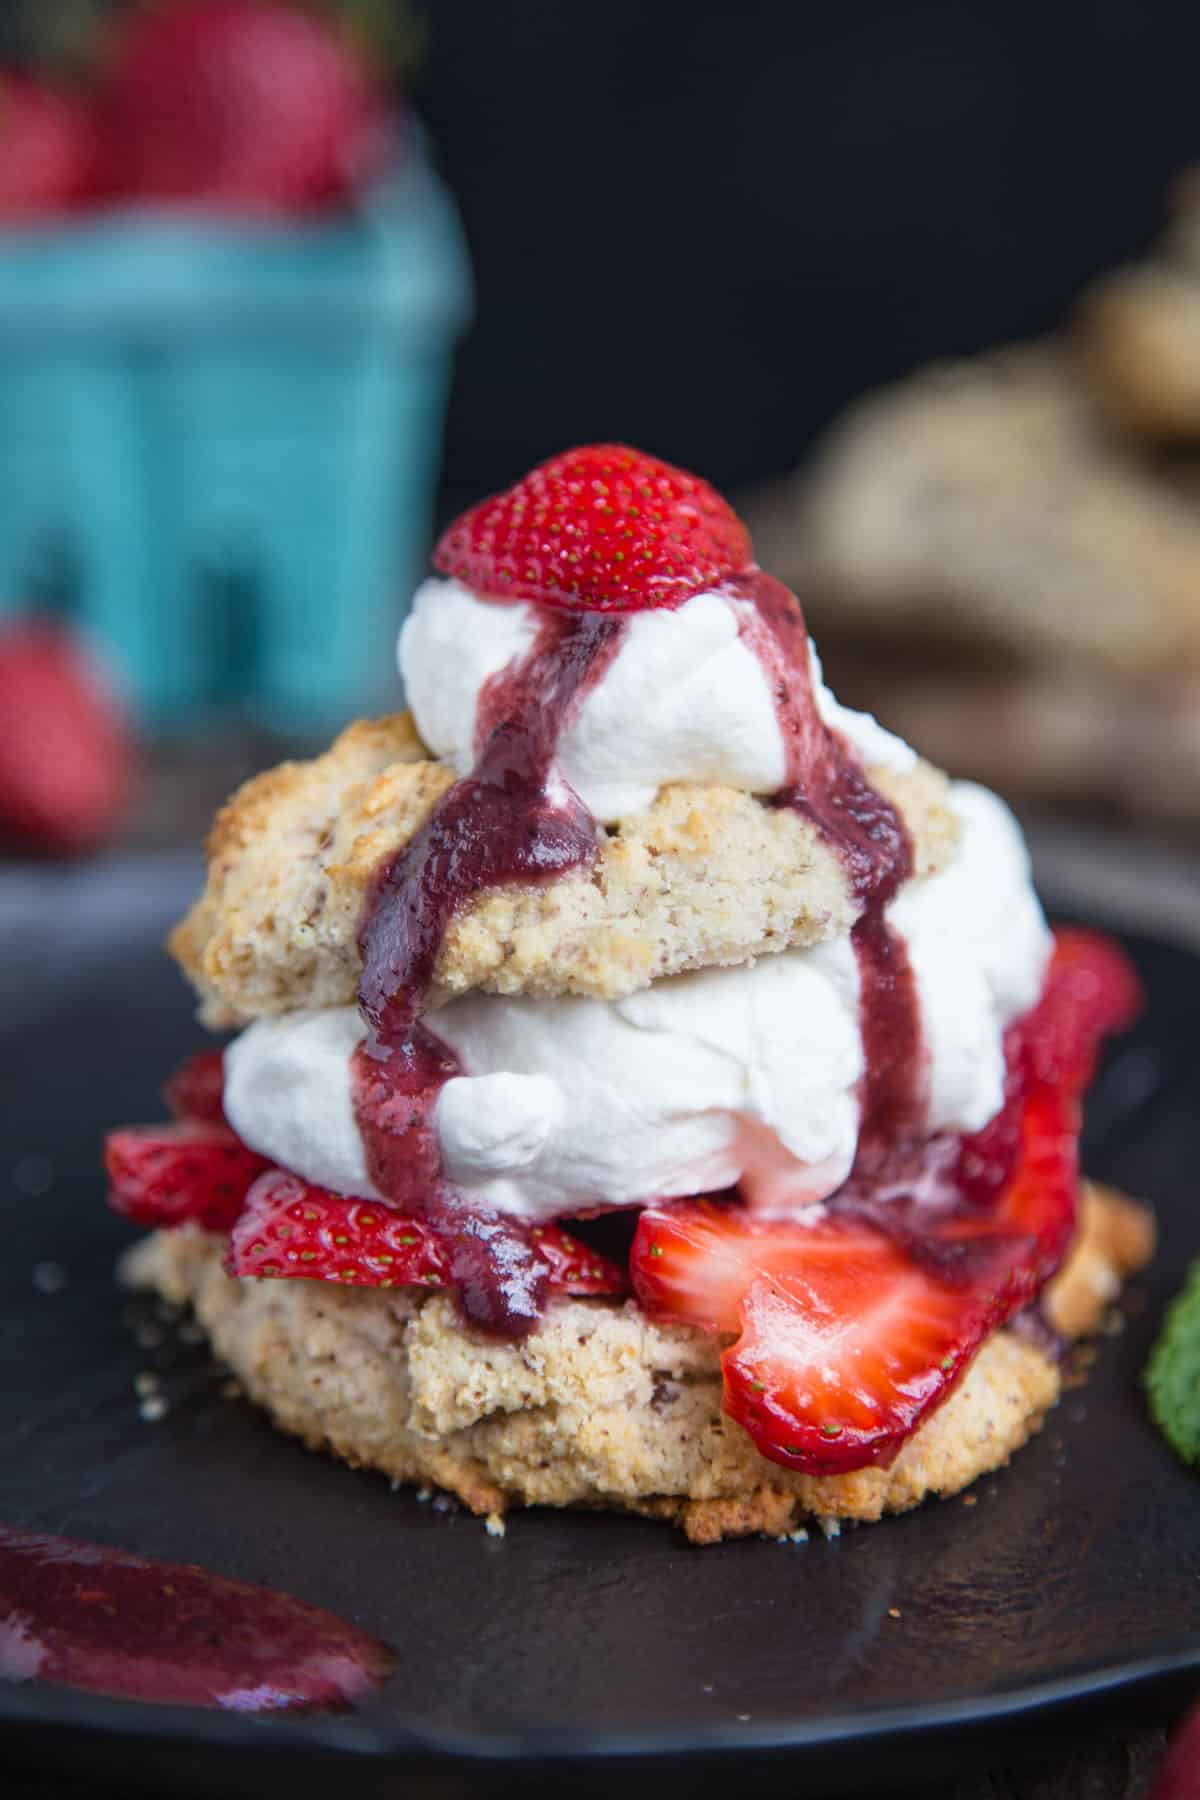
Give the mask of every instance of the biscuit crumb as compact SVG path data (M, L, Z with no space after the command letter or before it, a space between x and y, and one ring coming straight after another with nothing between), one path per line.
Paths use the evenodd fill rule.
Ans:
M494 1538L503 1539L506 1535L506 1523L503 1515L496 1511L487 1515L485 1522L485 1529L488 1535Z

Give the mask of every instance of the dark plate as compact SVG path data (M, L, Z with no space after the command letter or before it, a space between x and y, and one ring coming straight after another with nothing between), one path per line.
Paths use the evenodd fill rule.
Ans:
M1130 940L1151 997L1146 1018L1108 1066L1090 1109L1089 1168L1157 1202L1164 1236L1155 1270L1129 1294L1126 1330L1109 1340L1086 1389L1072 1392L1011 1469L976 1484L975 1504L937 1503L881 1527L785 1547L753 1540L699 1553L661 1526L599 1515L517 1515L501 1543L463 1512L446 1512L306 1452L222 1389L201 1347L140 1347L111 1270L130 1233L104 1210L96 1147L106 1122L156 1116L160 1077L198 1039L183 988L155 946L196 876L191 860L147 859L73 875L5 873L0 883L3 1242L0 1315L0 1519L129 1546L285 1589L355 1620L399 1648L399 1675L356 1717L263 1721L124 1705L31 1687L0 1688L0 1757L110 1769L126 1788L159 1782L175 1792L260 1790L264 1778L306 1793L341 1775L362 1795L549 1787L635 1786L703 1756L708 1775L734 1756L738 1790L892 1787L900 1779L973 1767L1062 1722L1064 1709L1200 1671L1200 1490L1148 1425L1137 1381L1162 1303L1200 1243L1197 1166L1200 1161L1200 960L1164 945ZM133 1377L158 1367L171 1411L157 1424L140 1419Z

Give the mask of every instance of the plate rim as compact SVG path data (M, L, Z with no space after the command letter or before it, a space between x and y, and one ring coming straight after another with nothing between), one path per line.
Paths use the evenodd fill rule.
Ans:
M177 1749L308 1749L375 1760L418 1757L441 1766L698 1758L727 1753L796 1753L883 1746L956 1730L980 1730L1003 1723L1029 1723L1111 1695L1149 1692L1200 1670L1200 1624L1195 1634L1161 1651L1123 1663L1101 1662L990 1693L928 1703L831 1714L809 1721L745 1724L718 1722L696 1729L643 1729L569 1734L529 1727L512 1734L394 1727L364 1714L240 1715L223 1710L123 1701L96 1694L28 1683L0 1687L0 1735L11 1727L59 1726L110 1741L137 1741Z

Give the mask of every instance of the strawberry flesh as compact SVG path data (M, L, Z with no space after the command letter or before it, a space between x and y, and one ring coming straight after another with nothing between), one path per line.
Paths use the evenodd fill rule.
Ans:
M437 546L433 562L440 571L493 598L526 600L575 611L621 612L678 605L691 596L747 568L753 556L749 537L735 513L708 483L665 462L621 445L594 445L562 453L534 469L514 487L475 506L449 528Z
M440 1234L422 1220L383 1204L330 1193L281 1170L271 1169L256 1182L232 1231L227 1267L232 1275L274 1278L295 1277L382 1288L405 1286L441 1287L450 1285L450 1253ZM615 1264L554 1226L534 1227L529 1235L533 1254L548 1267L551 1287L575 1295L621 1294L628 1287L624 1272Z
M1055 933L1054 951L1039 1000L1031 1010L1009 1028L1005 1042L1007 1074L1004 1105L983 1130L961 1140L954 1186L966 1203L987 1204L1010 1182L1021 1149L1024 1096L1040 1087L1054 1092L1071 1108L1072 1129L1078 1132L1080 1101L1093 1072L1099 1045L1105 1037L1126 1029L1140 1010L1143 993L1130 963L1116 945L1097 932L1065 927Z
M167 1229L192 1222L211 1232L228 1230L239 1216L252 1183L270 1164L243 1144L233 1132L218 1125L184 1122L152 1126L128 1127L109 1133L105 1145L105 1161L110 1183L109 1203L116 1212L142 1226Z
M222 1049L208 1049L196 1053L188 1059L170 1076L163 1089L163 1098L175 1120L222 1124L226 1123L223 1105L224 1072Z

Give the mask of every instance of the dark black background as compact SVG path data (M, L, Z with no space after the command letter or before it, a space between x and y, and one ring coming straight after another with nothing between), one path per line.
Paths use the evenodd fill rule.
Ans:
M447 443L447 510L516 477L528 464L568 443L615 436L692 465L729 488L795 464L814 432L856 392L928 359L1052 327L1088 276L1142 246L1157 228L1167 178L1200 149L1195 90L1200 15L1180 0L1043 0L1043 4L816 4L806 0L505 0L432 0L430 50L415 95L464 212L479 279L480 319L462 354Z

